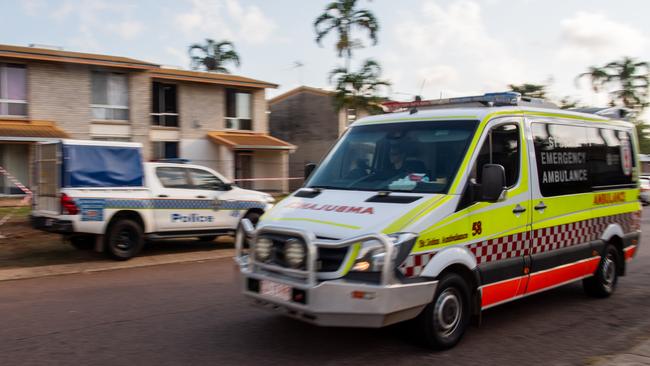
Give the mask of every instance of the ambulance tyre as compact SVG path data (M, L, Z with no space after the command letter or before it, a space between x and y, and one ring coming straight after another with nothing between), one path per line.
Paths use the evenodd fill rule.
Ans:
M116 260L127 260L137 255L141 250L144 245L144 241L143 228L135 221L128 219L118 219L117 221L111 224L108 230L106 240L106 253L112 258Z
M470 322L471 313L470 304L470 289L463 277L455 273L448 273L442 277L439 281L435 296L433 300L422 312L415 320L415 325L420 336L420 340L427 346L438 350L448 349L456 345L460 340Z
M608 244L606 247L594 276L587 278L583 280L583 287L586 293L590 296L600 298L605 298L610 296L615 290L618 278L618 277L619 253L617 249L614 245Z

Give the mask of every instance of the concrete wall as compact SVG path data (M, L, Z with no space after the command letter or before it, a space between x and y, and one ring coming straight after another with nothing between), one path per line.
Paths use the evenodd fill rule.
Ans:
M340 113L335 110L331 96L303 92L289 97L269 106L271 112L269 121L270 134L298 146L297 150L289 156L289 177L302 177L305 163L319 163L324 156L337 139L340 132ZM303 182L299 180L291 180L290 185L290 190L294 190L301 186Z

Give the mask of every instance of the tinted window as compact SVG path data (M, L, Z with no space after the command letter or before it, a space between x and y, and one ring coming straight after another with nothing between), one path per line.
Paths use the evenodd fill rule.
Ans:
M186 169L182 168L166 167L160 167L156 169L156 174L159 180L164 187L169 188L189 188L191 187L187 178Z
M596 188L617 185L629 184L633 183L632 168L634 165L632 150L631 136L627 132L603 128L588 128L588 134L591 145L588 156L590 177L592 185Z
M453 179L474 134L477 121L469 121L410 122L355 126L340 140L308 182L308 187L318 187L340 189L378 191L403 191L425 193L434 193L445 192Z
M481 147L474 169L473 176L476 180L476 183L481 183L482 168L486 164L498 164L504 167L506 175L506 186L511 187L517 183L519 175L520 159L519 127L515 124L504 124L491 129Z
M209 172L203 170L197 169L189 169L190 175L194 187L198 189L209 190L222 190L224 187L224 183L217 177Z
M587 192L591 190L588 171L588 156L589 146L586 128L579 126L539 123L533 123L532 127L540 189L543 196L552 196Z

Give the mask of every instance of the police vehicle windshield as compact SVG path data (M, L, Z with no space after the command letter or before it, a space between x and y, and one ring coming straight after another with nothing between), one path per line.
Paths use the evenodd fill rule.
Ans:
M417 193L446 193L468 148L478 122L473 120L455 120L449 121L405 122L357 126L350 129L326 157L307 183L306 187L333 189L379 191L401 191Z

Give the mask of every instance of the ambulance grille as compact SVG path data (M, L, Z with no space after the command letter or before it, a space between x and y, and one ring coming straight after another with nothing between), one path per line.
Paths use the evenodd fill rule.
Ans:
M318 250L318 272L336 272L341 266L347 254L349 247L341 248L326 248L320 247Z

